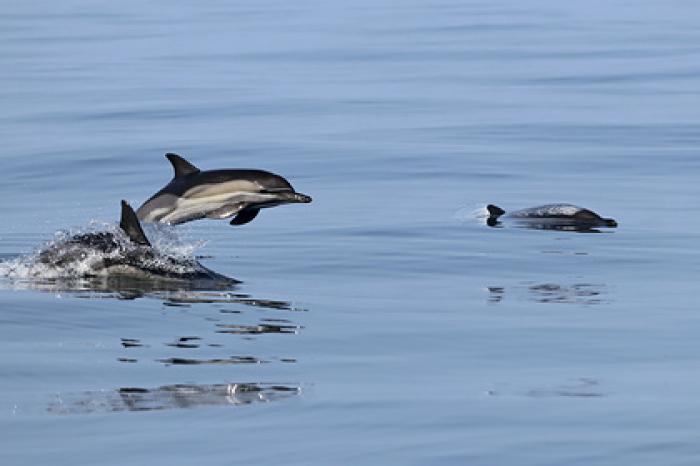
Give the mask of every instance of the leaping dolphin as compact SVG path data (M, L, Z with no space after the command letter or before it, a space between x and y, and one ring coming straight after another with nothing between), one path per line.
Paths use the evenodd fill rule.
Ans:
M174 178L162 189L145 202L136 212L140 221L178 224L202 218L221 219L232 217L230 225L243 225L253 220L261 209L289 203L308 203L312 200L310 196L296 192L289 182L281 176L263 170L241 169L233 169L202 171L177 154L167 152L166 156L174 167Z
M150 280L176 280L192 282L232 285L240 281L219 274L203 266L193 257L187 257L165 254L152 247L141 226L133 209L123 200L121 204L121 219L119 224L120 230L94 232L75 235L55 243L39 252L37 256L37 263L63 275L75 277L127 277Z
M492 204L487 205L489 216L487 220L488 225L493 227L500 226L502 217L514 220L518 225L534 229L546 229L580 231L594 231L593 229L599 227L617 227L617 222L611 218L604 218L591 210L570 204L561 203L557 204L548 204L506 213L503 209Z

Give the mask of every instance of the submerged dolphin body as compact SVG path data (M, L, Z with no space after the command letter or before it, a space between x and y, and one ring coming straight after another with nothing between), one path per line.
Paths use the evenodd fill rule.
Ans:
M231 285L239 281L219 274L203 266L192 257L174 256L158 252L151 244L145 235L135 213L126 201L122 201L121 219L118 230L79 234L57 242L39 252L36 262L61 274L80 277L120 277L136 279L161 280L176 280L194 282L204 282Z
M592 231L598 227L617 227L617 222L611 218L604 218L590 210L570 204L558 203L560 204L548 204L506 213L506 211L497 206L489 204L487 208L489 215L487 222L488 226L496 227L501 225L501 218L511 219L520 226L535 229L548 229L574 231Z
M311 203L311 197L296 192L289 182L281 176L261 170L238 169L202 171L177 154L169 153L165 155L173 166L175 172L172 181L145 202L136 212L140 221L178 224L203 218L218 219L233 217L230 225L243 225L253 220L261 209L289 203Z

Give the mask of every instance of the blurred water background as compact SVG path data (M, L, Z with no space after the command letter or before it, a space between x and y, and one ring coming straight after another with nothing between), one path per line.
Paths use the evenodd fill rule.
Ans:
M697 311L700 149L700 7L694 2L405 1L99 2L4 1L0 15L0 168L0 257L8 262L33 251L60 230L117 220L120 198L139 204L171 179L164 152L177 151L202 168L262 168L282 174L315 202L266 210L251 224L236 229L224 221L200 221L176 228L184 243L206 242L198 251L206 266L244 282L231 293L117 293L67 290L4 279L0 288L0 463L7 465L145 464L368 465L683 465L699 464L700 316ZM619 228L596 234L487 228L473 212L491 202L510 210L550 202L573 202L618 220Z

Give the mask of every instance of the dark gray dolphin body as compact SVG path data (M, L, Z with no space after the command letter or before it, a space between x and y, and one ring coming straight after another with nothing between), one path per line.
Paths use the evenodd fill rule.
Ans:
M486 207L489 213L487 225L494 227L501 225L501 220L505 218L511 219L520 226L535 229L547 229L581 231L590 231L599 227L617 227L617 222L610 218L604 218L590 210L570 204L560 203L556 204L548 204L511 212L507 212L499 207L491 204Z
M160 253L151 246L133 210L126 201L122 201L120 230L78 234L58 242L39 252L37 261L53 270L64 271L69 274L85 277L125 277L138 279L165 280L201 281L232 284L239 281L219 274L203 266L192 257L173 256Z
M281 176L263 170L235 169L202 171L177 154L169 153L165 155L173 166L175 172L172 181L145 202L136 212L140 221L178 224L202 218L219 219L233 217L230 223L234 225L241 225L252 221L262 208L267 208L289 203L311 203L311 197L296 192L289 182Z

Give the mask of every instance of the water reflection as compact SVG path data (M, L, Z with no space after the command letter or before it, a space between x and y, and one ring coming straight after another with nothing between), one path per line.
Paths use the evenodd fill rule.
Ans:
M604 302L601 296L605 291L604 285L584 283L565 285L550 283L535 284L528 287L532 295L532 299L540 303L566 303L585 304L590 305Z
M609 302L607 286L605 284L587 283L581 283L563 284L547 282L543 283L524 282L519 285L511 287L511 293L522 300L522 298L539 303L556 303L590 305L604 304ZM506 287L500 286L488 286L488 303L501 303L508 295Z
M251 356L233 356L226 358L200 359L175 357L163 359L159 359L158 361L166 365L189 365L212 364L218 364L222 365L231 364L260 364L267 363L270 361Z
M137 334L118 335L119 353L115 354L116 364L159 364L167 366L203 366L283 364L296 363L297 359L288 355L240 355L240 339L251 340L262 334L298 334L303 327L287 318L281 318L280 313L297 314L305 309L294 307L289 301L257 298L240 292L240 282L225 282L209 280L161 280L151 277L113 276L70 278L0 278L0 289L35 291L91 300L132 300L143 298L158 300L166 307L179 309L168 313L169 326L175 325L175 329L156 339ZM127 387L112 391L59 395L48 411L61 414L154 410L214 405L237 405L273 401L299 394L301 386L254 383L208 385L192 384L167 385L152 389ZM204 320L204 329L194 332L191 325L191 319ZM186 327L178 326L182 319L190 320ZM163 347L169 350L163 355Z
M131 300L146 297L162 298L167 299L172 296L175 300L181 295L195 299L202 291L231 291L237 288L236 284L223 282L190 280L163 280L121 276L106 276L102 277L70 278L41 278L33 279L25 278L17 279L7 278L0 280L0 288L22 291L37 291L51 293L69 293L76 298L97 299L110 299Z
M488 287L489 295L488 301L492 303L496 303L500 302L503 298L504 297L505 289L504 287L500 287L492 286L493 287Z
M248 335L257 334L279 333L288 334L297 334L299 330L303 328L303 327L296 325L285 325L275 324L263 323L256 325L242 325L220 324L215 325L219 328L216 333Z
M201 347L199 342L203 339L200 337L179 337L176 342L166 344L169 346L180 348L192 349Z
M59 394L48 406L47 411L57 414L80 414L134 411L145 411L212 406L237 406L278 401L301 395L302 389L301 384L243 383L225 383L223 384L183 384L167 385L156 388L125 387L108 391L89 391L72 394Z
M559 220L553 221L550 219L539 219L536 221L530 219L526 220L514 219L507 223L511 226L524 229L539 230L547 230L568 232L589 233L604 233L600 229L589 225L563 221ZM486 221L486 225L493 228L504 228L504 222L496 219L488 218Z
M109 276L111 277L31 279L0 279L0 289L9 289L19 291L37 291L49 293L64 293L80 299L105 299L132 300L142 298L161 299L166 306L183 307L198 303L240 304L248 306L279 310L304 310L294 307L288 301L254 298L247 294L234 292L239 288L238 284L226 284L213 282L162 280ZM239 311L227 311L233 313Z
M230 322L221 322L222 318L229 319L225 317L212 317L211 310L219 316L221 312L230 310L212 309L208 305L189 315L201 318L212 326L212 331L210 335L203 334L197 335L177 336L161 343L151 341L146 343L132 335L120 338L121 346L130 354L117 358L121 362L134 363L144 359L151 360L168 365L195 365L208 364L212 365L237 364L262 364L274 361L283 362L296 362L295 358L284 357L230 356L219 356L211 357L207 348L225 348L229 344L222 342L222 338L211 339L216 336L225 336L227 343L232 336L247 340L254 340L256 336L267 334L280 334L297 335L304 327L286 318L272 318L266 317L258 318L258 323ZM178 352L171 357L154 358L162 345L172 348ZM231 315L238 319L243 319L249 316L240 311L234 314L225 312L225 316ZM183 351L196 354L201 351L205 352L207 357L183 356ZM276 306L271 309L276 312L280 309ZM291 306L287 305L286 309L291 310ZM242 304L248 306L245 300Z
M292 305L286 301L253 298L249 295L243 294L208 292L204 291L198 292L195 291L187 292L167 293L167 302L171 305L185 305L193 303L243 304L249 306L280 310L303 311L304 309L290 306ZM221 312L235 313L237 311L228 311L222 310Z
M130 338L121 338L121 343L124 348L144 347L144 345L139 341L141 340Z
M487 390L488 396L522 396L538 398L557 397L586 398L595 398L604 397L605 393L601 389L599 380L587 377L580 377L562 384L548 387L544 387L521 389L511 387L510 384L503 384L498 388Z

